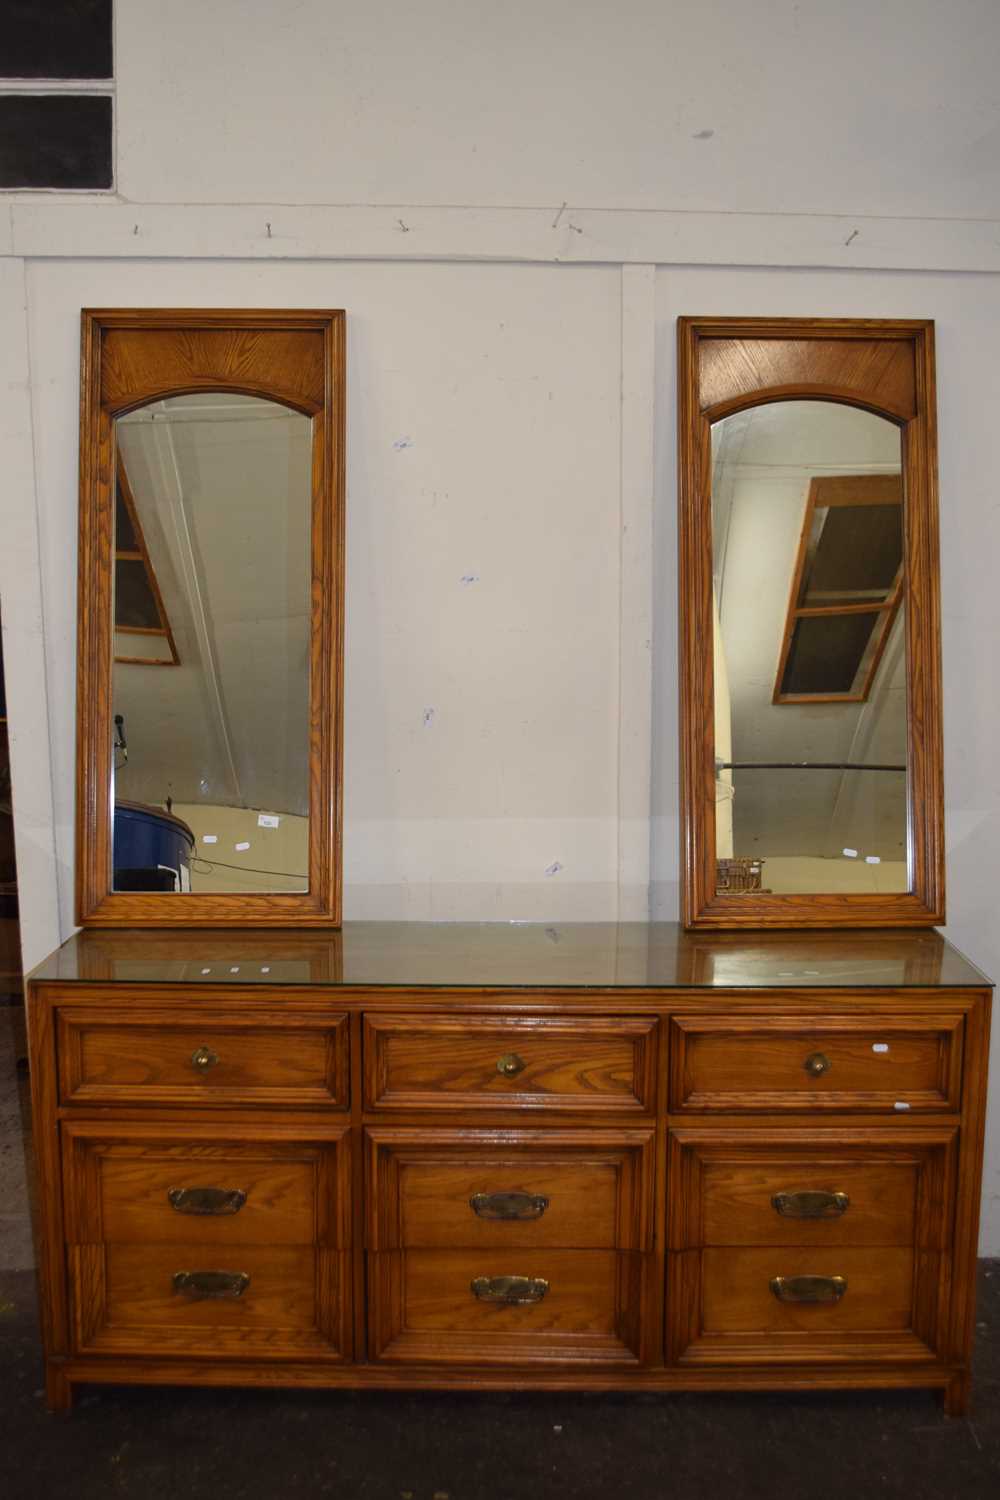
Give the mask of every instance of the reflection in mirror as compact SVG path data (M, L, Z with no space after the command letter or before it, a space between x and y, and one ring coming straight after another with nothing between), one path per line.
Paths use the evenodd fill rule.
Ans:
M118 459L114 534L113 796L113 889L117 891L298 892L308 891L310 567L312 420L274 402L227 392L162 398L115 421Z
M720 420L712 426L712 486L717 892L906 892L909 888L907 857L907 716L901 446L898 426L855 407L820 401L792 401L758 405Z

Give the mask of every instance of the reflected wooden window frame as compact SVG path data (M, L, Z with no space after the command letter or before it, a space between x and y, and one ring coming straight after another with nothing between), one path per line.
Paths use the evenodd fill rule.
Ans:
M142 638L151 636L164 639L170 655L165 657L114 654L113 661L119 664L155 666L175 666L180 664L176 643L150 556L122 455L118 453L116 468L116 501L120 499L127 515L133 538L137 545L135 550L123 551L119 544L118 529L116 524L114 554L116 581L118 561L133 561L141 563L149 592L160 623L159 628L131 626L120 623L117 617L117 580L115 586L116 614L114 621L114 636L133 635Z
M792 581L772 700L775 705L834 702L866 702L901 603L903 587L903 562L899 566L882 602L813 606L803 603L810 559L810 544L818 510L895 504L902 507L902 479L894 475L863 474L850 476L816 476L810 482ZM820 620L867 614L876 616L858 660L859 683L849 691L794 692L783 686L799 620Z
M934 324L928 320L737 318L683 317L678 319L678 452L682 918L688 929L928 927L945 919ZM900 893L859 892L829 893L717 892L713 656L712 425L724 417L765 403L806 400L831 401L868 410L900 428L904 506L904 576L898 608L904 608L907 652L907 768L908 890Z
M341 916L343 714L345 315L341 310L87 309L82 312L77 705L76 912L79 925L102 927L339 927ZM309 660L309 888L307 892L175 893L114 892L111 887L113 753L112 742L113 591L117 417L166 397L219 391L272 400L312 418L311 624Z

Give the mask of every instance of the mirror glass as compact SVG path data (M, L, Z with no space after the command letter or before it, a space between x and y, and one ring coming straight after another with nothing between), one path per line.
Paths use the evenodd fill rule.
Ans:
M900 429L891 422L855 407L822 401L791 401L760 405L719 420L712 428L712 484L717 893L764 890L775 893L904 892L908 890L906 638Z
M117 419L113 591L113 890L152 892L304 892L308 890L312 419L271 401L224 392L163 398Z

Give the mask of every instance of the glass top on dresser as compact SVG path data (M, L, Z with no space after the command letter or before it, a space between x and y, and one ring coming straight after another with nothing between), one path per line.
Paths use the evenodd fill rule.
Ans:
M398 987L466 987L603 989L774 988L982 987L990 981L936 931L688 933L674 923L460 923L348 922L339 930L91 930L78 933L47 958L30 977L36 981L63 982L308 985Z

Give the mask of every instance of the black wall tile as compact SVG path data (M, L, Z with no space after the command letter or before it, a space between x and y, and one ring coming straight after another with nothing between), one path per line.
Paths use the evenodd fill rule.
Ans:
M100 95L0 95L0 188L108 188L112 186L112 100Z
M112 0L0 0L0 78L104 79L113 77L112 30Z

